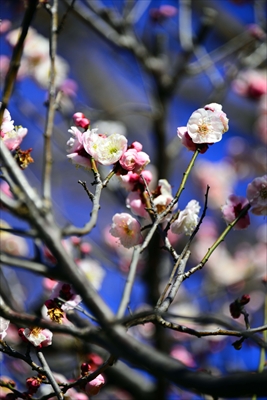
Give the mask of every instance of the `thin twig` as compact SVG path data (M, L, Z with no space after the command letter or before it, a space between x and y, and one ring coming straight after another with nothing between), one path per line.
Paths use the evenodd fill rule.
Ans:
M194 273L199 270L202 269L207 262L209 258L214 251L224 239L226 236L239 220L241 218L247 213L251 206L249 203L240 213L236 219L231 223L230 223L227 227L219 237L209 249L199 264L192 268L183 275L183 280L187 279L188 278Z
M136 246L134 249L132 259L130 266L129 272L122 297L119 308L117 314L117 318L122 318L129 303L132 289L134 282L136 271L137 266L140 254L140 246Z
M57 31L58 27L57 23L58 15L58 0L54 0L53 4L51 8L51 25L50 48L50 79L49 84L48 103L48 107L46 119L46 123L44 135L44 151L43 155L44 159L43 174L43 199L46 207L49 211L51 207L51 185L52 163L53 162L51 137L52 137L55 112L57 107L56 96L56 87L55 83L56 75L56 70L55 66L56 58L57 36Z

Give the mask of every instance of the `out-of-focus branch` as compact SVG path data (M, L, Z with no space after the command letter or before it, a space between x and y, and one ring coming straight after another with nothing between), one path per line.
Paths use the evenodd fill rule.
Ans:
M23 45L28 32L29 27L33 19L39 0L33 0L28 3L28 6L23 19L21 27L21 32L17 44L15 45L11 60L7 74L5 80L2 99L2 103L0 109L0 125L1 127L4 111L8 104L9 100L12 93L18 71L23 50Z
M24 269L45 277L56 280L60 280L61 276L62 275L58 274L55 268L52 268L45 265L32 260L27 259L23 258L19 258L14 256L3 253L1 253L0 256L0 263L18 268L22 268Z
M58 400L62 400L64 399L64 395L62 391L60 389L55 379L47 362L42 352L43 351L38 350L37 352L37 356L39 360L40 361L44 371L44 374L47 376L48 380L53 388L58 399Z

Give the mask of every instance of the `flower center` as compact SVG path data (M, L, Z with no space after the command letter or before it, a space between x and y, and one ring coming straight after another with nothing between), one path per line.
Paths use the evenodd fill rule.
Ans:
M109 153L112 154L116 154L118 150L115 146L114 147L110 147L109 149Z
M208 124L204 122L202 122L202 124L198 126L198 131L200 135L204 136L208 134L210 130L210 128Z

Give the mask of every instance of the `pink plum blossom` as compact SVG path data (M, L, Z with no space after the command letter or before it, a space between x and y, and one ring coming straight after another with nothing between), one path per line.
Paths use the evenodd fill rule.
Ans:
M99 374L96 378L86 384L85 389L86 394L90 396L94 396L94 395L98 394L101 388L105 383L105 379L104 379L103 375Z
M130 148L123 154L119 161L119 162L122 167L123 168L128 171L132 171L138 174L142 173L141 172L144 168L150 161L149 157L145 152L139 151L138 151L134 148Z
M222 138L222 134L228 129L228 120L225 115L221 110L221 106L216 103L212 103L211 105L207 105L205 108L201 108L195 111L191 116L187 124L187 131L193 142L198 144L209 143L207 144L219 142Z
M138 155L138 151L137 150L133 148L134 149L128 149L122 156L119 161L121 166L125 169L129 171L135 170L134 169L136 165Z
M7 334L7 332L6 332L9 326L10 321L5 319L1 317L0 318L0 340L3 340Z
M5 144L10 151L13 151L17 149L20 145L23 139L26 135L28 131L27 128L19 127L15 127L15 129L11 131L6 133L3 138L3 140Z
M85 150L83 146L82 133L79 129L73 126L67 131L70 132L72 136L67 142L67 153L68 151L67 157L71 160L73 164L82 166L86 168L91 168L91 163L90 158Z
M127 139L122 135L117 134L113 134L107 137L99 136L95 131L97 130L87 130L83 135L83 144L86 151L89 154L98 162L103 165L111 165L117 162L121 157L127 148Z
M122 213L120 214L118 213L113 216L112 223L110 230L111 235L118 237L121 244L125 247L130 248L141 243L143 238L142 237L140 229L141 228L139 222L128 213Z
M129 147L136 150L138 152L142 151L143 146L140 142L136 141L132 143Z
M177 234L184 233L187 235L191 235L197 225L199 218L200 205L199 204L196 200L191 200L187 205L185 209L179 213L178 219L174 221L171 226L171 232Z
M37 327L38 328L26 328L23 330L23 334L26 339L32 344L36 347L46 347L52 344L52 338L53 334L50 330Z
M223 217L227 223L230 223L234 221L238 216L243 208L248 204L248 200L245 198L241 196L237 196L233 194L231 194L228 198L225 205L222 208ZM248 213L247 213L242 217L241 217L237 223L235 225L233 229L238 230L244 229L248 227L250 224L250 218Z
M252 207L251 209L252 213L256 214L257 215L267 215L267 175L263 175L265 176L255 178L248 186L246 195L248 200Z

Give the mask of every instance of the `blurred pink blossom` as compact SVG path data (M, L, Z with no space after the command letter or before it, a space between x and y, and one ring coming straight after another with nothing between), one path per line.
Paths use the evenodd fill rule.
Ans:
M255 70L251 70L241 71L237 77L232 83L233 89L238 95L249 97L253 99L260 99L263 95L267 93L267 86L266 71L253 69Z
M86 394L90 396L94 396L94 395L98 394L101 388L105 383L105 379L104 379L103 375L99 374L96 378L86 384L85 389Z
M210 186L208 201L209 207L215 209L221 207L223 199L224 199L233 192L233 187L237 179L236 173L234 167L228 162L223 160L219 162L213 162L206 160L198 160L195 164L192 173L194 177L200 185L203 193L205 193L208 185Z
M124 213L118 214L118 213L113 216L112 223L110 230L111 235L118 237L121 244L126 248L130 248L141 243L143 239L140 228L141 228L140 223L134 218L130 214Z
M11 21L6 19L4 19L0 21L0 34L6 33L11 27L12 25Z
M263 175L265 176L255 178L248 186L246 195L252 207L251 212L257 215L267 215L267 175Z
M149 215L145 208L146 206L142 198L142 194L141 194L138 192L130 192L126 199L126 204L127 208L130 208L131 212L136 215L144 218L148 218L150 216Z
M231 194L228 198L225 205L222 208L223 217L224 219L228 224L234 221L238 216L244 207L248 204L248 200L245 198L241 196L237 196L233 194ZM250 218L248 212L245 215L240 218L233 228L235 230L239 230L246 229L250 224Z
M196 363L194 359L190 353L188 352L186 348L180 345L176 345L171 351L170 356L180 361L184 364L190 368L192 368L196 367Z

